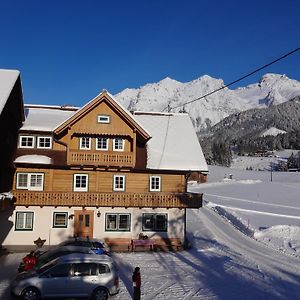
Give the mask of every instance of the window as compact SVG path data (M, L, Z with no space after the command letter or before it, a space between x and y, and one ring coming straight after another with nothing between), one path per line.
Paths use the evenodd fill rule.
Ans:
M44 174L40 173L17 173L17 189L21 189L32 190L41 191L43 190Z
M34 148L35 144L34 146L35 141L34 136L20 136L19 144L19 148Z
M125 175L114 175L114 179L113 190L116 191L125 191Z
M97 118L97 122L100 123L110 123L110 116L106 115L98 115Z
M41 148L50 149L52 148L52 137L38 137L37 140L37 148Z
M106 216L106 231L130 231L130 214L111 214L107 213Z
M93 276L97 275L97 264L95 263L77 263L73 265L74 276Z
M53 227L56 228L65 228L67 227L68 213L66 212L54 212L53 217Z
M70 276L71 266L71 264L59 264L61 265L57 265L47 272L47 275L50 277L66 277Z
M86 174L74 174L74 191L88 191L88 175Z
M114 139L113 140L113 150L116 151L124 151L124 140L120 138L116 138Z
M161 191L161 177L159 176L150 176L150 191Z
M143 231L167 231L167 225L168 219L167 214L156 214L146 213L142 215L142 219Z
M89 137L80 137L80 149L83 150L90 150L91 148L91 138Z
M32 231L33 229L33 217L34 213L32 212L16 212L15 229L16 230L25 230Z
M108 138L102 137L101 138L97 138L96 141L96 150L108 150Z
M98 264L99 272L99 274L110 273L110 269L108 265L104 264Z

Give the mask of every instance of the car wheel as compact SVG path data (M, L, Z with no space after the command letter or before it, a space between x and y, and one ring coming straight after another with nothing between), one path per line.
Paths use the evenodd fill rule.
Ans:
M22 293L22 295L21 295L23 300L37 300L41 299L40 294L38 290L39 289L37 289L33 287L29 287L25 289Z
M99 288L95 290L92 297L92 300L107 300L109 297L107 290L104 288Z

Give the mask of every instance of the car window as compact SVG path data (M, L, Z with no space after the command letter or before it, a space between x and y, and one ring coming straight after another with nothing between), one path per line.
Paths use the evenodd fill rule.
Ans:
M110 273L110 269L108 265L104 264L98 264L99 272L99 274Z
M35 271L39 274L40 274L45 272L50 269L54 266L56 265L57 261L58 260L53 260L55 261L52 261L44 265L40 268Z
M99 242L94 242L93 244L95 245L92 245L96 248L101 248L99 249L103 248L103 244Z
M55 251L53 252L47 254L47 255L39 257L38 262L39 263L43 263L48 262L58 257L69 253L66 251Z
M84 276L97 275L97 264L93 263L78 263L73 265L74 276Z
M61 264L54 267L47 272L47 275L51 277L66 277L70 275L71 265L69 264Z

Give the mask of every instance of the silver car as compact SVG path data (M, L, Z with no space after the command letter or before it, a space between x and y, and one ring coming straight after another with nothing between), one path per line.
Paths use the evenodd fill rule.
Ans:
M113 261L109 256L90 254L75 253L59 257L49 262L39 269L18 274L11 284L11 293L16 296L21 296L22 299L27 300L31 299L35 300L47 297L57 298L64 297L72 298L77 297L88 297L94 300L107 299L112 295L119 292L119 277Z

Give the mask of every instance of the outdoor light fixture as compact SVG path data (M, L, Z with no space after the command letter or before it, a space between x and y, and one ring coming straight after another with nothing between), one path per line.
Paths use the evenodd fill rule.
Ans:
M102 216L101 215L101 213L98 209L97 216L98 217Z

